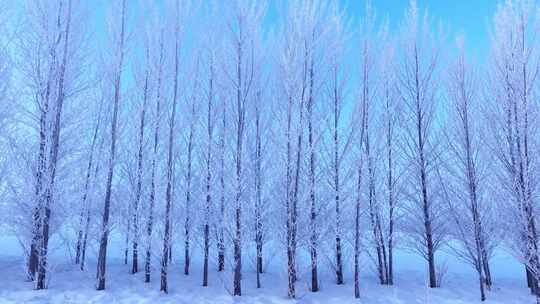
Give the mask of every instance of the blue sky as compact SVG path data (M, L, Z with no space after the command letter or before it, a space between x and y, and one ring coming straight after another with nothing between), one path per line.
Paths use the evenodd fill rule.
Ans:
M464 34L467 50L469 54L479 58L488 51L489 38L488 33L489 24L499 2L499 0L417 0L417 4L422 12L427 9L429 15L437 22L441 22L444 28L446 29L450 39L454 37L457 33ZM392 27L395 28L401 21L405 11L408 6L409 0L372 0L372 4L376 11L378 16L388 16ZM351 16L356 19L360 18L363 14L365 4L365 0L340 0Z
M503 0L416 0L421 11L427 10L430 16L442 24L447 31L451 38L457 33L461 33L465 35L466 43L468 50L477 57L486 51L489 40L488 35L488 26L498 3ZM370 0L379 17L388 17L390 21L391 25L394 29L401 21L410 0ZM350 17L358 23L363 14L366 0L339 0ZM108 0L95 0L93 4L90 4L94 11L98 23L103 20L104 15L103 13L104 7L108 5ZM269 15L271 19L276 12L275 7L280 3L288 0L269 0L270 4ZM158 3L163 2L163 0L127 0L132 2L147 1L154 1Z
M482 63L489 51L489 38L488 31L491 19L498 5L502 0L416 0L422 14L426 10L436 25L441 24L447 35L445 45L449 47L445 51L451 53L453 44L449 40L453 40L456 34L463 34L465 38L465 43L467 54ZM409 4L409 0L370 0L379 19L388 17L392 33L397 33L397 28L402 21L406 10ZM106 9L110 5L109 0L81 0L91 2L85 3L91 11L92 17L95 21L93 31L97 40L101 40L106 29L105 24ZM341 3L347 14L353 21L353 26L352 30L356 31L360 30L359 22L364 14L366 0L336 0ZM357 50L358 34L349 43L349 53L346 59L353 68L352 75L354 79L357 66L355 49ZM289 0L269 0L269 7L267 20L271 21L264 24L272 24L272 21L278 18L276 8L281 7ZM138 3L152 1L158 5L163 4L164 0L128 0L132 11L136 15L145 15L140 10ZM217 0L225 3L229 0ZM141 19L131 19L136 22ZM207 0L199 0L203 3Z

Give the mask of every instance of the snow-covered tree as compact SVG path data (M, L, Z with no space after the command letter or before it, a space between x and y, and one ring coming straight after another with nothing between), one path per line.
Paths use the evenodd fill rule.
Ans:
M484 288L488 281L487 277L489 261L488 235L486 227L489 223L490 207L486 201L486 164L487 158L480 125L483 121L478 104L480 97L478 75L464 55L463 42L460 38L458 45L460 52L449 74L447 85L447 93L450 105L451 118L448 123L448 163L445 167L444 176L446 199L449 205L449 214L451 221L455 223L450 233L459 245L452 247L458 255L473 266L478 273L481 301L485 301L485 293Z
M435 258L436 252L441 246L444 240L445 233L442 204L437 192L437 179L434 173L439 161L438 157L436 107L438 99L440 95L438 90L439 66L441 59L441 45L439 41L441 37L435 37L431 30L432 24L426 13L420 14L416 1L412 0L408 8L400 35L398 64L400 68L399 72L400 94L404 104L403 111L404 127L402 143L404 156L409 163L410 186L408 185L406 194L408 219L404 227L411 241L411 246L426 260L429 280L428 284L430 288L438 287Z
M490 105L488 113L493 131L493 153L499 162L497 194L501 216L501 224L506 232L505 242L515 256L525 265L528 285L540 303L540 290L538 286L540 276L536 216L536 200L538 168L538 135L537 108L534 101L538 93L538 73L540 66L540 54L537 41L539 27L538 6L534 1L508 0L498 7L493 20L488 85Z

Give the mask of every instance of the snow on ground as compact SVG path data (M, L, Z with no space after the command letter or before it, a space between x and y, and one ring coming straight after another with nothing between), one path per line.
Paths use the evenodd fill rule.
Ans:
M321 268L322 290L316 294L308 291L307 274L297 285L298 299L293 301L286 298L286 275L282 266L273 261L262 278L263 288L255 289L255 275L249 266L245 267L242 297L232 297L227 290L231 285L231 272L219 273L212 269L209 275L209 287L202 287L202 267L196 258L193 262L190 276L183 275L183 262L178 260L169 268L169 294L160 294L158 271L154 270L153 283L145 284L143 272L133 275L129 274L130 266L124 265L119 248L120 241L111 241L112 248L107 268L107 291L98 291L94 290L95 266L94 260L85 272L79 271L77 266L72 264L70 257L56 251L51 260L54 269L49 289L39 291L33 290L33 283L24 281L24 257L14 237L0 237L0 304L9 303L166 303L192 304L219 303L273 304L292 303L344 304L349 303L376 304L407 304L422 303L445 304L480 303L476 278L474 274L469 268L450 256L440 255L440 260L445 261L448 268L442 288L434 289L426 288L422 261L416 255L401 251L396 255L396 274L395 285L391 287L378 285L368 262L364 267L364 275L361 279L361 299L356 301L353 297L352 273L346 272L346 285L338 286L333 283L330 270ZM523 279L523 268L509 256L501 252L493 261L493 267L495 286L487 295L488 299L485 303L509 304L534 303L534 298L530 296Z

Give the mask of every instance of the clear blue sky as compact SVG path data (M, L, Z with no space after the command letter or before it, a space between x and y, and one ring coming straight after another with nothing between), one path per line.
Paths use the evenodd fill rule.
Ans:
M469 54L481 61L485 58L488 52L489 40L489 35L488 35L490 23L498 4L505 0L416 0L421 13L427 11L435 25L441 24L448 40L453 40L458 33L464 35L466 49ZM409 0L371 0L371 3L376 12L378 18L388 18L393 34L402 21L406 10L409 4ZM354 26L358 24L364 14L366 4L366 0L338 0L342 5L349 17L354 21ZM276 18L276 7L280 7L288 0L270 0L268 21ZM358 25L352 30L359 30Z
M416 0L421 12L423 12L427 9L428 13L436 22L440 22L448 35L448 39L452 39L458 33L464 35L468 52L479 59L488 51L489 38L488 35L488 26L498 4L502 0ZM410 0L372 0L371 2L379 17L388 17L392 28L394 29L399 25L408 6ZM340 0L347 9L347 13L357 21L363 14L366 0Z
M457 33L464 34L467 47L471 55L478 56L486 52L489 41L488 34L488 25L496 9L499 0L416 0L421 11L428 10L429 15L442 23L451 38ZM394 25L402 20L404 12L408 5L409 0L373 0L372 3L379 15L388 15L390 22ZM350 13L356 16L362 15L365 0L341 0L346 7L350 7Z
M441 23L447 31L451 38L457 33L463 33L466 39L466 43L469 50L478 56L486 50L489 41L488 36L488 26L497 6L502 0L417 0L418 6L422 12L427 9L430 16L436 21ZM370 0L379 17L388 17L391 25L394 29L401 21L410 0ZM346 10L347 14L354 20L358 22L363 15L365 6L366 0L338 0ZM89 6L93 11L97 24L98 28L104 20L104 9L108 4L109 0L87 0L92 2ZM281 6L281 3L286 3L287 0L268 0L270 4L269 9L269 18L273 19L276 13L276 6ZM136 3L140 1L153 1L160 4L164 0L128 0Z
M478 51L482 51L487 50L487 45L489 41L487 31L489 23L497 6L502 0L417 0L418 6L422 12L426 9L431 17L438 22L441 22L444 28L448 30L449 38L453 37L457 33L464 33L466 40L468 49L478 55ZM379 17L388 17L393 28L397 26L402 19L409 2L409 0L370 0ZM353 20L358 21L362 16L364 11L366 0L337 0L341 2L347 13ZM103 10L109 0L95 0L89 5L94 7L95 16L98 20L103 21ZM273 18L276 12L275 8L280 2L288 0L269 0L270 4L269 13L269 18ZM139 0L142 1L154 1L159 4L164 0Z
M497 6L502 0L416 0L421 12L427 11L432 20L436 22L432 25L441 24L447 35L446 39L452 40L458 33L464 35L467 53L481 62L487 57L489 44L488 28ZM409 4L409 0L370 0L379 19L388 17L392 32L396 33L397 28L402 21L406 10ZM88 0L93 2L87 4L91 11L92 17L95 21L93 32L100 41L105 30L105 12L110 0ZM353 21L353 30L359 30L358 24L364 14L366 0L339 0L347 14ZM278 18L276 8L285 5L288 0L268 0L270 4L267 19L269 23ZM135 5L130 8L136 11L135 15L143 14L137 4L141 1L153 1L160 6L165 0L129 0ZM350 61L354 61L355 38L349 47L353 51L350 55ZM357 66L355 62L351 62L351 66ZM452 42L448 44L449 48L453 46ZM452 48L445 51L452 51ZM200 0L203 4L205 0Z

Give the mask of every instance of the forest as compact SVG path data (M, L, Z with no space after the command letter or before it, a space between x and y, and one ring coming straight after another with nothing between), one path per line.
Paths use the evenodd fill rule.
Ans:
M248 0L121 0L99 1L71 0L0 0L0 240L0 275L12 273L11 279L0 279L0 296L10 304L9 285L35 296L44 295L37 290L58 289L57 275L67 282L84 273L84 290L96 295L125 278L159 292L154 301L164 301L170 292L182 295L185 275L197 293L209 286L227 297L199 303L228 303L272 286L278 301L309 301L309 294L331 291L347 301L363 300L367 283L396 289L410 277L398 267L409 263L403 256L416 257L417 288L405 302L364 302L369 303L442 303L423 299L426 293L446 288L451 295L456 286L445 287L447 274L455 270L442 261L449 255L472 273L460 284L474 287L474 301L496 299L504 303L525 303L510 296L502 297L494 259L503 252L517 265L516 291L531 303L540 303L540 256L536 214L540 212L540 2L535 0L501 0L486 21L489 43L481 54L472 55L468 34L454 31L414 0L410 0L400 20L391 20L368 1L362 1L361 15L349 13L345 0L252 1ZM33 303L82 303L90 300L35 299ZM5 258L9 249L18 252L16 261ZM110 265L129 275L118 278Z

